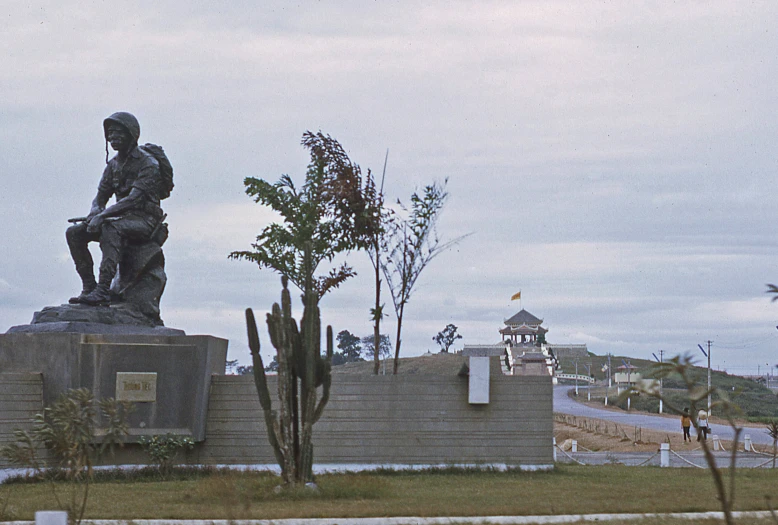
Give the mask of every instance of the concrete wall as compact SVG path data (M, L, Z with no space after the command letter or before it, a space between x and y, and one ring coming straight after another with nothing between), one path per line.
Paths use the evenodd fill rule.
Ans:
M553 464L552 449L553 424L552 381L550 376L507 376L500 373L499 358L491 358L490 403L485 405L468 405L468 377L421 375L380 376L339 374L334 376L330 401L321 419L314 427L314 460L316 464L369 464L414 465L447 464L502 464L546 469ZM206 428L206 441L190 456L189 461L216 464L275 464L275 459L267 441L264 421L252 376L213 376ZM271 396L276 399L275 378L271 377Z
M504 465L532 468L549 468L553 465L552 446L553 427L552 382L549 376L510 376L500 373L500 358L490 358L489 404L468 404L468 378L455 375L416 375L382 376L339 374L334 375L330 401L321 419L314 427L314 462L319 465L437 465L441 464ZM213 375L211 382L204 441L179 458L182 463L227 464L275 464L275 458L267 440L264 420L252 376L231 376ZM0 373L0 443L11 442L13 428L29 428L30 418L43 409L45 377L41 374ZM148 458L137 445L130 444L119 452L114 462L147 464ZM276 380L271 375L271 396L276 399Z
M14 441L13 436L14 430L19 429L29 430L32 425L31 420L34 415L43 411L43 390L42 373L0 373L0 445ZM0 458L0 468L6 468L10 466L5 459Z
M557 358L572 358L579 357L584 358L588 356L588 350L586 344L548 344L547 347L552 350Z
M135 440L142 435L173 433L191 435L197 442L205 438L205 419L212 374L224 374L227 340L206 336L168 336L62 333L0 333L0 372L37 372L43 375L43 402L48 407L67 389L89 388L97 398L117 397L117 373L156 373L154 401L136 403L136 410L129 416L130 434Z

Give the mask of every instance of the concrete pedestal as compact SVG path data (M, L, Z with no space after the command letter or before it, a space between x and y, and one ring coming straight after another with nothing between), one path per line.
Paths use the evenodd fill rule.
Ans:
M190 436L196 441L205 440L205 425L212 374L224 374L228 340L205 335L163 335L64 333L33 333L15 332L0 335L0 372L35 372L43 374L43 404L49 406L68 389L89 388L97 399L111 397L135 402L135 410L129 417L131 440L140 436L171 433Z

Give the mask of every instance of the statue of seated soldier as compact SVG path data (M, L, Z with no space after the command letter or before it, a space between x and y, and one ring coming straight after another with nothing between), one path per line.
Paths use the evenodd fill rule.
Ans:
M130 305L148 318L153 325L163 325L159 315L159 302L166 283L164 268L164 255L161 248L169 234L160 201L168 197L173 187L171 165L161 147L152 144L138 145L140 125L131 113L117 112L105 119L103 125L106 142L106 165L88 216L69 220L74 224L67 229L66 236L71 255L82 282L82 292L70 299L69 303L93 306ZM97 281L94 274L94 263L88 247L89 242L99 242L102 257ZM108 142L117 153L108 161ZM109 199L113 196L117 197L115 203L107 207Z

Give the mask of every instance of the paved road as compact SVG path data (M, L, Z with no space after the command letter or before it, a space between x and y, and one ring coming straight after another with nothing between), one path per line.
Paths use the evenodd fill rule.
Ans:
M566 393L575 388L568 385L556 385L554 389L554 412L583 416L617 422L624 425L637 426L667 432L681 433L680 418L676 416L670 417L633 412L618 411L595 408L575 401ZM746 427L741 435L741 444L746 434L750 436L753 444L772 445L772 438L767 434L764 426ZM718 435L723 441L732 440L734 434L729 425L711 424L711 433ZM579 387L579 395L582 399L586 399L586 390Z

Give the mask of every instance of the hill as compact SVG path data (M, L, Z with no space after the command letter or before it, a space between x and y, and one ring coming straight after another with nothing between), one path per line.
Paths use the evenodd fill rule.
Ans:
M752 422L764 422L768 420L778 418L778 397L763 385L752 380L723 372L712 370L711 379L713 386L728 393L730 399L738 405L742 411L742 416ZM438 353L400 359L399 374L457 375L467 360L464 356L453 354ZM579 373L586 374L586 368L582 365L591 363L592 375L599 381L599 387L592 387L592 399L604 398L604 383L607 378L601 367L608 362L607 356L590 355L587 359L579 359ZM664 379L664 394L669 402L679 406L688 406L687 396L679 377ZM332 374L373 374L373 361L363 361L344 364L332 367ZM611 356L611 365L615 369L623 359L638 367L636 371L645 377L649 377L653 361L617 356ZM658 413L658 400L644 396L634 398L630 409ZM695 367L692 371L692 377L701 385L707 384L707 368ZM560 359L561 369L567 372L574 372L575 367L574 360ZM388 375L392 373L392 360L388 359L382 366ZM610 404L614 402L612 392Z
M750 379L720 371L711 370L711 385L719 390L727 392L728 398L739 406L743 417L754 422L763 422L768 419L778 418L778 396L762 384ZM663 385L664 394L669 402L682 407L688 406L686 390L679 376L664 378ZM586 374L586 369L582 364L590 364L592 374L601 385L607 380L607 372L603 371L603 367L608 361L607 356L590 355L589 357L578 360L578 374ZM611 356L611 364L614 373L623 360L637 367L635 371L645 378L650 377L654 361L618 356ZM658 399L644 397L639 399L635 397L631 404L632 408L649 412L658 412ZM707 385L707 367L693 367L690 375L696 383L702 386ZM574 358L560 359L560 368L569 374L575 371ZM593 398L597 389L592 390ZM704 400L702 406L708 404Z
M457 375L468 359L460 355L445 353L436 354L427 354L415 357L401 358L399 363L398 374L420 374L443 375ZM332 367L332 374L373 374L374 366L373 361L362 361L342 364ZM387 375L392 373L393 361L389 359L385 362L385 369ZM384 365L382 361L382 371Z

